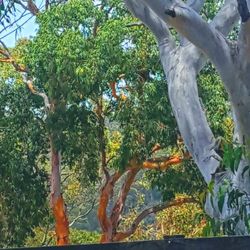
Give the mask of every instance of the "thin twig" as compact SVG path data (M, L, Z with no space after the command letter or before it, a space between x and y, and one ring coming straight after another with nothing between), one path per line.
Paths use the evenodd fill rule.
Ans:
M76 217L69 225L69 227L73 226L77 221L78 220L87 216L88 216L95 206L96 204L96 198L92 203L91 207L88 209L90 210L88 210L83 214Z

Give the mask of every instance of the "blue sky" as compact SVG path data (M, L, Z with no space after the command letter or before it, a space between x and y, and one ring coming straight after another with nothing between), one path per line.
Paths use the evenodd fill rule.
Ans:
M38 26L35 22L35 17L31 15L27 10L25 14L25 16L19 20L16 24L11 27L7 27L5 31L4 28L1 24L0 27L0 40L1 40L9 47L13 47L18 39L25 37L29 38L35 35L38 28ZM23 13L23 9L22 8L17 6L16 11L16 16L11 16L11 21L17 20L21 15ZM39 10L42 4L42 0L37 0L36 3L39 8ZM21 28L16 32L17 26L21 26ZM6 22L4 24L8 26Z
M3 42L9 47L14 47L15 45L16 40L21 38L26 37L28 38L34 36L38 27L37 26L35 23L35 18L33 17L25 24L24 24L20 31L16 32L14 32L8 35L8 34L10 31L14 30L13 28L10 30L9 30L2 32L0 37ZM6 35L8 36L5 37L4 36ZM26 19L28 19L27 17Z

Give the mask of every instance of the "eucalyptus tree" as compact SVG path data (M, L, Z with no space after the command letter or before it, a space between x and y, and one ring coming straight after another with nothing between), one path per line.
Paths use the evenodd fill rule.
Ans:
M124 233L117 230L128 192L135 179L136 174L142 169L156 169L159 165L161 170L167 169L170 165L182 162L182 157L167 157L151 159L153 155L152 148L158 143L162 149L176 144L177 131L164 89L164 84L155 44L152 41L152 36L140 25L134 24L134 20L124 10L119 1L103 2L97 4L90 0L85 2L77 1L70 1L64 5L60 5L38 16L39 31L27 48L26 62L29 72L29 76L34 78L33 85L41 97L46 93L47 113L45 120L48 136L57 155L61 152L62 161L65 166L76 167L79 173L79 177L92 181L97 177L99 167L104 175L99 204L98 217L103 234L102 241L105 242L123 239L134 232L135 226ZM109 218L107 208L112 196L114 183L122 176L127 174L125 181L113 208L111 218ZM109 140L117 142L119 137L117 150L111 154L109 146ZM58 166L51 166L56 169L59 183ZM142 219L140 215L136 223ZM58 187L56 192L61 193ZM159 87L162 91L158 92Z
M198 14L206 1L177 1L158 0L154 1L146 0L137 1L125 0L127 6L133 14L148 26L155 36L159 47L162 64L167 78L170 101L182 136L188 149L206 182L214 185L213 197L208 198L206 204L206 210L213 217L225 221L235 218L238 226L238 233L246 233L246 228L239 219L239 212L231 203L232 193L239 192L243 204L248 200L250 187L249 172L249 157L247 152L244 156L241 152L236 153L237 157L231 157L232 163L229 167L228 156L225 151L224 157L219 155L217 141L212 132L207 121L204 110L200 102L196 82L197 75L204 65L207 57L212 61L219 73L229 96L234 123L235 142L241 144L249 153L249 106L249 55L248 51L249 47L248 35L249 29L249 9L245 0L229 0L225 2L211 22L206 21ZM241 19L237 41L230 41L226 37L238 20L240 14ZM173 27L178 32L180 45L176 46L176 42L168 28ZM248 217L246 207L243 212ZM237 150L232 148L231 154ZM229 191L226 195L225 189ZM238 158L241 158L240 164Z

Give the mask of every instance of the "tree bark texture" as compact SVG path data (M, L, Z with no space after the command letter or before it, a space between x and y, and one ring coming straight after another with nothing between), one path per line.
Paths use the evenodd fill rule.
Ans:
M208 24L198 13L205 1L197 0L184 2L179 0L123 0L133 15L140 19L153 33L158 43L161 61L167 79L170 101L180 131L186 145L206 182L209 183L213 180L215 184L214 191L214 205L218 200L217 194L223 180L227 179L232 182L234 186L249 194L250 190L250 181L248 177L248 171L243 174L243 169L250 160L243 158L236 173L228 171L222 173L218 172L221 162L221 158L216 152L216 141L207 121L204 111L200 103L196 79L198 74L205 64L208 57L215 66L220 75L229 96L235 124L235 137L238 143L244 144L249 152L250 148L250 54L250 36L249 1L243 0L225 0L224 4L213 20ZM217 206L212 206L210 197L207 198L206 207L208 214L217 219L226 220L237 212L227 206L227 199L225 199L222 213ZM226 36L237 22L241 16L240 34L237 41L233 42L228 40ZM168 26L174 27L181 37L181 43L177 46L169 31Z
M141 163L135 160L131 160L124 172L117 171L113 175L109 175L104 184L101 190L100 194L98 210L98 218L102 233L100 241L102 243L114 242L121 241L127 238L133 234L136 230L141 221L148 215L162 210L168 207L180 205L186 203L194 202L194 200L190 198L181 199L164 204L149 208L140 213L132 224L130 228L124 232L118 231L119 225L125 205L126 200L129 192L135 180L137 174L140 170L145 169L151 170L156 169L163 171L174 165L179 164L184 160L184 158L180 156L176 155L171 157L161 158L153 158ZM110 204L110 201L113 197L114 188L118 181L122 176L126 176L125 177L123 184L116 200L109 213L108 209L108 205Z
M52 143L51 144L51 192L50 203L53 213L55 221L56 242L58 246L67 245L69 244L69 222L68 220L66 206L61 192L61 188L60 167L61 160L60 151L56 150Z

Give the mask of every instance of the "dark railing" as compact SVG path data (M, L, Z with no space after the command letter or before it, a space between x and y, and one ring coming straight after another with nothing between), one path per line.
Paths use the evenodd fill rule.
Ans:
M146 241L142 241L123 243L96 244L84 245L74 245L59 247L51 247L29 248L20 248L17 250L250 250L250 236L234 237L226 237L204 238L185 238L178 236L174 237L165 237L164 240Z

